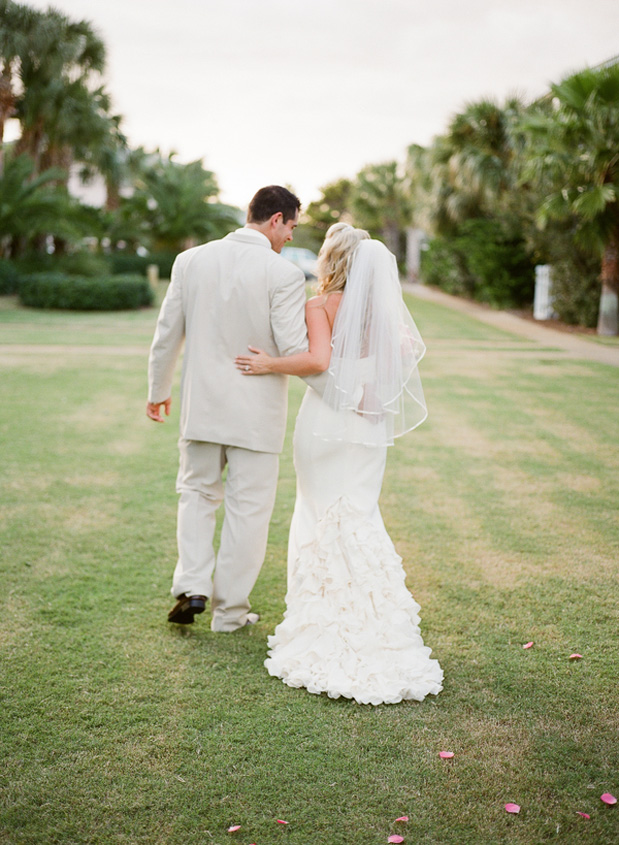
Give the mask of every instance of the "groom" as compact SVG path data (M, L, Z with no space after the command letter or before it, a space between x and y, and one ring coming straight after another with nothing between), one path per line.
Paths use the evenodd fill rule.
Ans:
M163 422L162 407L169 416L174 368L184 340L185 344L182 372L180 416L180 463L176 486L180 495L177 526L178 558L171 590L177 601L167 617L171 622L190 624L211 599L213 631L230 632L258 620L258 614L250 612L249 596L263 563L278 474L278 456L284 441L287 405L287 376L274 374L254 379L244 378L234 365L235 356L252 344L274 355L286 355L307 349L304 273L279 255L283 246L291 240L298 221L300 202L294 194L279 185L261 188L250 202L246 226L220 239L186 251L176 258L150 352L147 415L156 422ZM213 547L216 511L223 500L226 509L217 561ZM226 484L221 476L227 466Z

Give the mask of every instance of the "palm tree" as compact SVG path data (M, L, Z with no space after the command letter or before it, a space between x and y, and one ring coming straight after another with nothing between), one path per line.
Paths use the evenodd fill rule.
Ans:
M52 233L65 233L67 229L66 219L69 202L67 195L52 186L60 174L55 170L50 170L38 175L33 175L33 164L28 156L22 155L15 157L8 157L5 162L4 170L0 178L0 195L2 199L0 206L0 257L12 257L19 251L19 246L41 235Z
M100 171L109 183L112 205L115 191L122 177L122 154L126 147L126 140L120 130L120 117L111 113L110 98L98 79L105 62L105 46L87 21L72 21L56 9L39 12L6 0L0 0L0 56L2 72L0 79L0 131L7 116L15 114L21 122L22 134L14 146L16 155L28 155L33 163L28 178L35 179L40 174L53 170L55 182L64 193L73 164L80 161L86 176ZM85 209L83 214L85 230L93 223ZM62 250L63 242L57 241L57 247ZM65 232L76 230L64 227Z
M518 199L514 190L516 171L514 165L518 155L516 130L524 107L515 96L501 106L489 100L470 104L452 120L445 135L437 137L428 151L421 152L414 147L409 150L407 172L416 183L415 198L425 222L431 232L449 236L455 234L462 223L471 219L500 216L513 216L514 201Z
M94 119L90 122L85 120L77 136L72 136L75 146L75 154L81 166L79 173L82 183L87 184L97 175L101 175L105 181L106 191L105 210L109 212L116 211L120 205L122 187L129 182L131 153L128 146L127 138L121 130L121 117L117 115L110 115L104 111L97 113L90 107L85 115ZM95 96L102 92L102 88Z
M373 235L383 238L387 246L399 259L401 255L401 236L409 220L409 209L404 180L396 161L365 166L358 174L354 182L350 202L355 224L368 230Z
M0 0L0 62L1 66L0 77L0 175L2 174L4 162L4 154L3 143L5 122L14 115L17 101L16 82L16 75L21 56L25 53L27 46L27 33L33 28L34 22L38 13L28 7L15 3L10 0Z
M54 8L35 17L19 57L19 72L23 93L17 103L17 113L22 126L22 134L17 144L17 153L29 153L35 164L35 173L46 167L43 157L64 159L63 164L69 163L69 152L74 142L70 140L82 125L92 124L95 115L107 106L102 90L90 93L90 79L103 71L105 63L105 46L87 21L74 22ZM93 111L84 122L88 108Z
M511 166L514 156L514 149L512 129L523 110L522 105L517 98L512 98L502 107L490 100L484 100L471 104L453 119L449 129L448 139L454 149L450 162L455 189L466 192L477 200L481 208L487 211L494 210L502 197L513 185Z
M204 168L201 159L185 165L175 161L173 153L164 158L158 150L150 155L141 149L132 154L132 165L136 173L134 195L120 202L119 219L123 221L133 240L140 229L143 241L150 242L156 250L178 251L191 245L197 241L206 241L223 236L239 225L239 210L216 201L219 191L215 175ZM117 236L120 230L116 227Z
M532 295L533 263L526 257L523 227L523 193L514 190L520 144L516 129L523 106L517 98L511 98L502 106L488 100L472 103L453 118L445 135L436 137L429 150L413 145L408 151L406 169L408 190L415 224L434 236L425 259L426 269L434 268L430 275L435 282L443 276L452 293L463 293L497 305L522 304Z
M320 188L321 194L320 199L310 203L305 211L303 216L305 221L319 232L322 238L331 225L341 221L350 222L352 218L350 211L350 202L353 183L348 179L342 178Z
M524 178L540 180L546 187L546 196L538 212L538 221L542 227L551 219L573 223L580 242L600 256L601 295L597 333L605 335L618 335L619 252L619 99L619 63L600 69L586 69L552 86L553 106L549 113L540 110L525 122L524 127L531 138Z

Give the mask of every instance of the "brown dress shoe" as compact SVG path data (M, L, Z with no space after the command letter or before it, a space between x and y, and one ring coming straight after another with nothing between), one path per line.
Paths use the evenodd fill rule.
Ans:
M177 602L168 615L168 621L179 624L192 624L194 621L194 615L204 612L206 605L207 597L199 595L186 596L184 593L178 596Z

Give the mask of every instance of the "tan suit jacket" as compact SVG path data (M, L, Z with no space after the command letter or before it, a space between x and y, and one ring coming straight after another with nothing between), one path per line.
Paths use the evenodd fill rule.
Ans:
M182 371L180 432L182 438L242 447L251 450L278 453L282 449L285 431L287 402L287 376L276 374L253 377L243 376L234 365L235 356L246 352L249 344L263 349L271 355L287 355L308 349L305 320L305 282L303 272L273 251L267 238L255 229L242 228L218 241L214 241L181 253L174 263L170 285L161 309L149 359L149 402L159 403L170 397L175 365L184 339L185 345Z

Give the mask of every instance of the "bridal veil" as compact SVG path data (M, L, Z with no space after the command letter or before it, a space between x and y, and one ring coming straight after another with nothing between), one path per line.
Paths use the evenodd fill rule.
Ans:
M378 240L361 240L350 258L346 284L333 326L332 351L323 398L323 411L314 422L314 433L323 439L362 443L375 446L392 445L395 439L420 425L428 416L418 368L426 349L413 319L404 304L395 256Z

